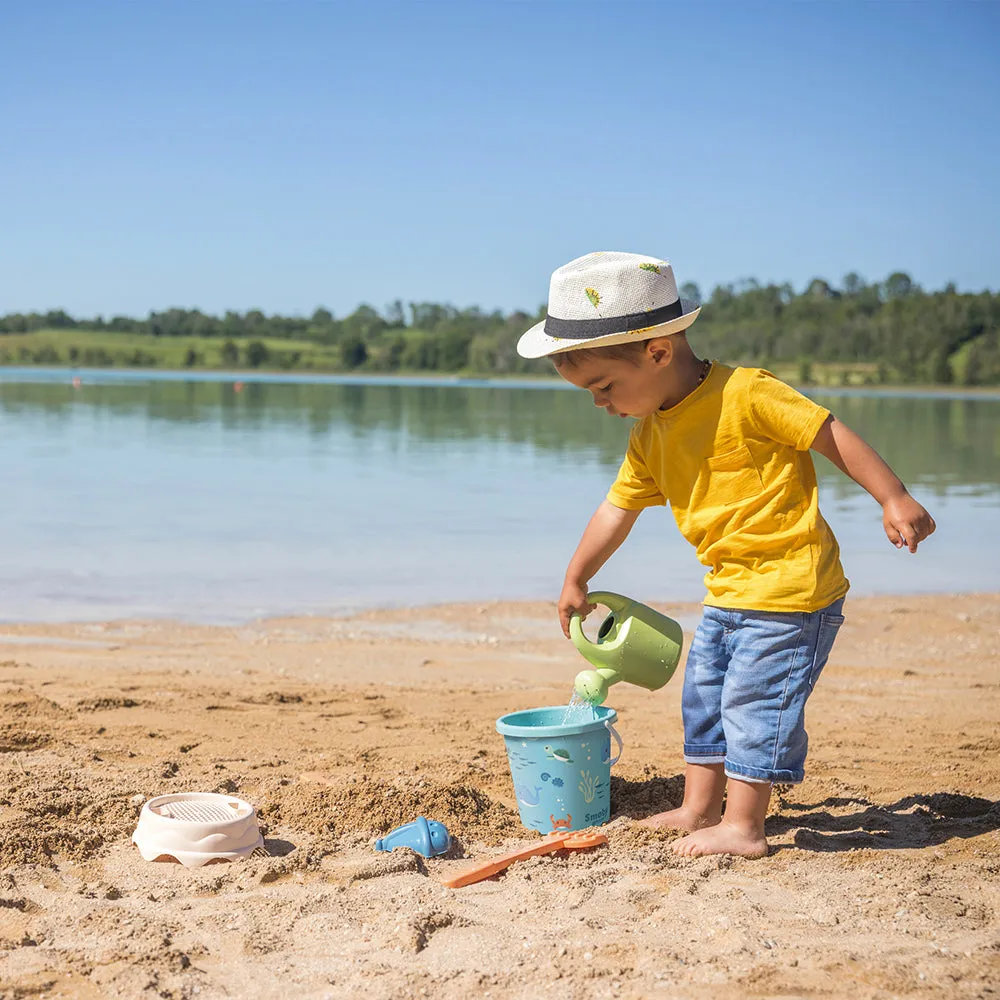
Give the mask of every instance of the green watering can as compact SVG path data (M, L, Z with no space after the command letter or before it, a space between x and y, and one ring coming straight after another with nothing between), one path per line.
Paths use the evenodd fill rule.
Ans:
M594 592L587 595L588 602L607 606L611 610L600 626L596 642L591 642L583 632L581 616L575 613L570 618L570 635L577 649L596 669L582 671L575 677L574 690L580 698L594 705L603 703L612 684L625 681L656 691L670 680L679 662L683 644L683 630L677 622L641 603L611 592Z

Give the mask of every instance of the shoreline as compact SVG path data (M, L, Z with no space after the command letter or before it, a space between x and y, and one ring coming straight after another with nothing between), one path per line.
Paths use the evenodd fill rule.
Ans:
M995 861L1000 851L1000 594L856 598L809 708L810 753L805 784L777 788L767 822L767 859L678 858L668 848L676 833L647 831L634 821L678 803L682 787L680 674L657 693L619 683L611 691L626 754L612 772L607 847L519 862L501 876L460 890L445 889L439 879L536 838L520 822L498 716L521 708L565 704L582 658L557 629L552 602L485 602L364 612L344 618L276 618L233 627L130 621L21 627L48 636L49 642L0 649L0 981L16 995L102 997L143 995L282 998L293 992L307 1000L362 991L382 998L425 994L455 1000L489 992L495 1000L540 996L641 998L653 994L707 1000L722 995L974 999L1000 975L995 916L1000 907ZM142 862L129 841L141 803L155 794L222 790L255 804L271 857L196 869ZM419 815L445 822L456 842L446 856L424 860L405 850L377 855L373 839ZM681 623L689 645L699 603L656 603Z
M8 373L26 375L41 373L50 377L35 380L49 382L58 381L54 376L81 377L89 375L108 382L145 381L191 381L213 383L234 382L268 384L396 385L422 387L432 386L451 387L522 388L526 389L555 388L570 391L575 388L556 376L407 373L374 373L356 374L332 371L298 372L263 369L240 370L151 368L94 368L61 366L0 364L0 382L14 382L18 379L4 377ZM986 386L959 387L940 384L841 386L812 383L803 384L791 379L788 383L803 392L839 396L879 396L903 398L977 399L1000 400L1000 387Z
M448 614L488 607L530 605L551 607L554 620L556 603L555 598L529 597L519 598L496 597L465 600L434 600L426 603L391 601L316 611L278 610L220 620L192 617L172 613L132 615L97 615L93 617L24 618L0 619L0 651L5 644L20 645L19 638L29 631L63 631L73 629L92 630L100 628L129 627L236 629L256 626L265 627L274 622L339 622L407 612L433 614L440 612ZM1000 591L976 589L968 590L864 592L852 587L847 596L847 607L854 603L880 600L900 602L917 599L958 599L995 600L1000 606ZM659 609L681 606L703 608L704 601L686 598L654 598L644 602ZM31 636L25 644L34 645L44 640L44 636Z

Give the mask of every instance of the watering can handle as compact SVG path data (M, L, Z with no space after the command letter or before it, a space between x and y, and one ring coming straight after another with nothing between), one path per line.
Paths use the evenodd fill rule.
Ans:
M617 743L618 752L616 756L603 762L611 766L615 765L621 758L623 751L623 741L619 734L610 721L605 721L604 724L610 734Z
M627 598L612 592L595 591L587 594L587 601L592 604L598 604L606 606L613 612L623 610L629 602ZM571 639L578 648L584 645L593 645L582 629L582 617L577 611L570 616L569 626Z
M569 624L570 638L577 647L581 648L585 645L593 645L583 631L581 623L582 619L578 612L574 612L570 618Z
M613 592L596 591L588 593L587 598L589 603L602 605L607 607L613 612L617 612L623 610L628 605L632 603L630 599Z

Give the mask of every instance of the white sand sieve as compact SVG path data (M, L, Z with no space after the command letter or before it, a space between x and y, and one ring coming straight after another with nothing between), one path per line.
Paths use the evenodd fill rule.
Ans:
M212 793L179 793L153 798L144 804L132 839L145 860L177 861L188 867L197 867L213 861L230 861L265 852L254 808L250 804L231 796Z

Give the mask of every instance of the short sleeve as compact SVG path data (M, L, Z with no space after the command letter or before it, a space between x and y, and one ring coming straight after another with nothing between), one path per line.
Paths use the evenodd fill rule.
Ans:
M617 507L629 510L639 510L652 506L665 504L666 500L656 483L643 458L636 438L635 427L630 434L627 451L614 482L607 495L608 502Z
M819 431L831 412L813 401L765 370L757 370L748 383L748 403L751 419L761 433L774 440L791 446L800 451L808 451Z

